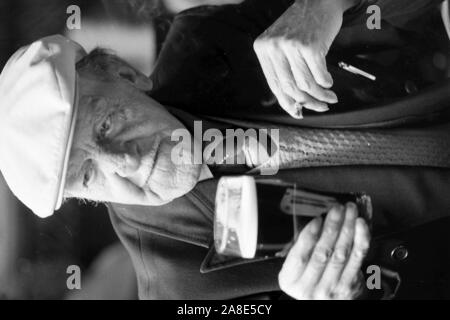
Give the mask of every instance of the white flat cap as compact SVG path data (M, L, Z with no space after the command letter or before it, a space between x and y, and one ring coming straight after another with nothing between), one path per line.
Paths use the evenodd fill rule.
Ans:
M62 204L65 179L74 129L77 110L77 83L76 62L86 55L84 49L78 44L60 35L56 35L41 39L26 47L19 49L9 60L0 75L0 169L9 187L15 195L20 200L37 215L43 218L52 215Z

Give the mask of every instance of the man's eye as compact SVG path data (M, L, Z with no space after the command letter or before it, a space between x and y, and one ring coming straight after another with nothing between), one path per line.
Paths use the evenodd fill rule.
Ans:
M111 131L112 127L112 123L111 116L108 116L105 120L101 125L99 129L98 138L101 140L106 139Z

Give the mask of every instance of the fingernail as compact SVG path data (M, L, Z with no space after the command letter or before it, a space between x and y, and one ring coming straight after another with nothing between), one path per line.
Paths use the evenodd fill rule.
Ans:
M322 224L322 218L320 217L316 218L312 221L310 232L313 234L318 234L320 232Z
M333 80L331 76L327 76L326 78L319 82L319 86L320 85L324 88L328 89L332 87L333 85Z
M333 101L329 103L336 103L338 102L338 98L336 94L333 92L331 92L330 95L330 100Z
M337 221L341 219L343 208L343 206L337 206L331 210L329 214L329 218L334 221Z
M352 220L357 218L358 216L357 206L353 203L350 202L346 204L347 209L346 212L347 217Z
M350 209L356 209L357 207L355 203L351 202L347 202L346 205L347 208Z
M302 107L298 106L295 106L296 108L295 112L294 117L298 119L303 119Z
M327 81L330 87L332 87L334 83L334 81L330 73L328 73L327 76Z

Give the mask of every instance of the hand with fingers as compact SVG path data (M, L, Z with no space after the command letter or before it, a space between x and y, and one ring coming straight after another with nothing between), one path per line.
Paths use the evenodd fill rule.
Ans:
M358 217L358 211L356 205L349 202L345 207L336 207L330 210L324 221L320 217L313 220L302 230L296 242L289 252L279 275L279 286L287 294L296 299L306 300L343 300L356 299L364 293L364 282L361 267L369 249L370 239L370 232L368 226L363 218Z
M333 86L333 80L326 66L326 56L333 41L341 29L344 11L355 4L357 0L296 0L294 4L268 29L255 41L254 48L269 86L276 97L281 107L293 117L299 119L303 117L302 109L305 108L319 112L329 111L328 104L338 103L337 95L329 89Z

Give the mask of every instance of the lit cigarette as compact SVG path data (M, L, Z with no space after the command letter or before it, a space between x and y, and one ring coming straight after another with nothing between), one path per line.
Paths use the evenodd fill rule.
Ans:
M338 64L340 68L341 68L345 70L354 74L357 74L367 78L373 81L375 81L377 77L364 71L353 66L343 62L339 62Z

